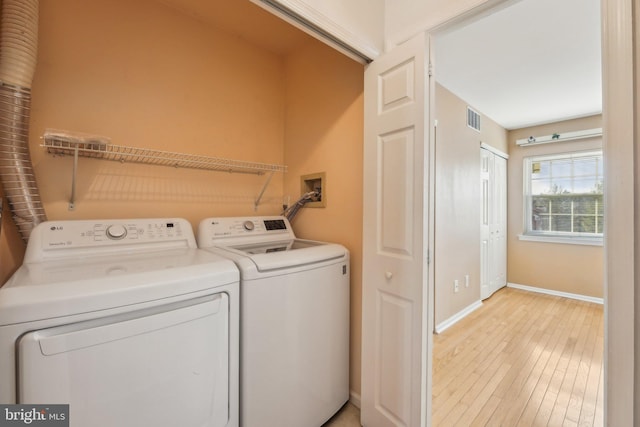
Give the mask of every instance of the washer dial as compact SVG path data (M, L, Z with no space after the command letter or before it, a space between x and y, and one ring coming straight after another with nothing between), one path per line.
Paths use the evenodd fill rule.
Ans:
M255 226L253 222L254 221L247 220L243 222L243 228L248 231L252 231L253 230Z
M126 229L123 225L115 224L108 227L107 226L106 233L107 237L113 240L119 240L124 238L128 234Z

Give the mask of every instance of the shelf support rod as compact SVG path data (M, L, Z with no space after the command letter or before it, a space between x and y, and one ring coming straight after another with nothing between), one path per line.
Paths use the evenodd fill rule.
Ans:
M266 180L264 184L262 189L256 199L254 205L254 211L258 211L258 207L266 189L270 182L273 176L274 172L275 171L271 171Z
M71 211L75 210L76 186L76 182L78 163L79 151L79 147L80 146L76 145L74 151L74 157L72 173L71 194L69 203L68 210Z

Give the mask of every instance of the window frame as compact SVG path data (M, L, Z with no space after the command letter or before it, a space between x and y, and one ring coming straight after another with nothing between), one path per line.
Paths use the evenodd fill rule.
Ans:
M558 153L528 156L523 158L523 233L517 237L521 240L556 243L563 243L601 246L603 241L604 229L599 233L556 231L533 230L533 216L532 207L533 203L532 186L532 168L534 163L539 161L541 162L553 160L576 159L595 156L602 158L603 154L603 149L591 149L587 150L570 151ZM604 180L604 170L596 170L596 177L602 177ZM596 222L601 210L604 224L604 211L603 207L596 211ZM574 174L572 170L570 178L574 179ZM571 216L572 220L575 215L572 210ZM604 202L604 189L601 197Z

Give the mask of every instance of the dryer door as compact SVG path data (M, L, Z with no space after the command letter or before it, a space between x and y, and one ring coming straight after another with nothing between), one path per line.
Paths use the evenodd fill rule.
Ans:
M226 426L229 416L229 299L225 292L187 301L100 319L30 332L24 335L18 342L18 375L19 403L44 404L70 404L70 425L99 427L126 426L184 426L193 427Z

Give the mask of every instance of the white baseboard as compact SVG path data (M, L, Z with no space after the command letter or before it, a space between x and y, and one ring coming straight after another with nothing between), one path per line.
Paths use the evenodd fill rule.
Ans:
M551 290L543 288L535 287L513 283L507 283L507 287L528 291L563 297L582 301L595 303L600 304L604 304L604 299L596 297L588 296L577 294Z
M352 390L350 390L350 397L349 402L359 409L361 408L361 395Z
M459 312L439 324L435 326L435 333L441 333L465 317L474 311L482 306L482 301L478 300Z

